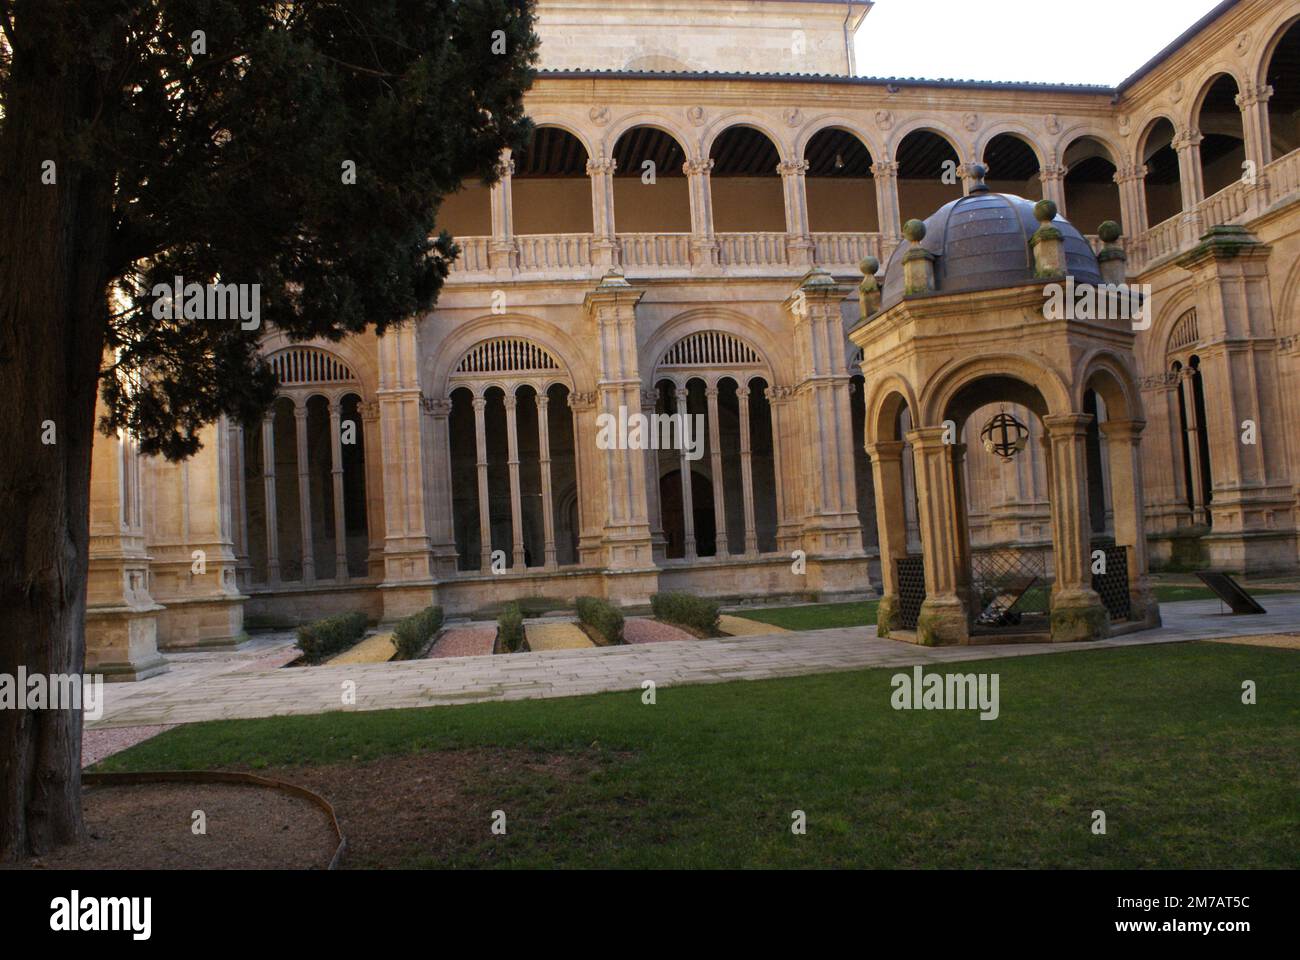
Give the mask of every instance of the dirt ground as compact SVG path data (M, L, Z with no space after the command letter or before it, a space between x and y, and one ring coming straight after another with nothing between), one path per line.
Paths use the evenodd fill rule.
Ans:
M82 842L29 861L25 867L40 869L325 869L333 855L338 842L325 812L311 802L270 788L230 784L165 783L122 786L86 786L82 797L87 837ZM194 811L204 812L206 834L194 834Z
M520 749L464 749L412 754L351 764L258 770L258 774L304 786L331 801L349 846L340 866L347 868L437 867L454 855L488 866L492 862L493 836L491 831L493 811L505 807L510 828L508 791L524 789L548 792L548 784L588 778L603 762L595 755L550 753ZM544 803L541 818L547 820L563 811Z

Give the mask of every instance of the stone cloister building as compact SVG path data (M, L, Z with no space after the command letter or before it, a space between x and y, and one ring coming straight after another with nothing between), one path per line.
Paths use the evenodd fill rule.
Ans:
M157 650L238 643L247 628L358 608L387 621L434 602L461 613L512 597L596 594L634 605L667 588L718 596L877 595L884 575L867 425L873 359L847 335L858 322L863 260L890 261L909 219L923 219L975 188L983 164L990 192L1051 201L1098 251L1103 220L1118 223L1128 282L1150 285L1150 322L1132 334L1137 389L1122 417L1141 438L1142 529L1151 566L1206 566L1252 572L1296 567L1300 438L1300 0L1227 0L1117 87L871 78L853 58L852 34L871 29L870 3L853 0L656 0L636 5L540 0L541 70L525 104L538 129L528 149L502 159L497 184L470 184L442 204L439 220L462 250L435 310L384 336L299 344L266 330L261 350L280 377L281 394L260 425L212 424L197 457L179 465L136 455L130 437L99 438L94 457L88 643L91 668L130 677L162 668ZM964 496L971 548L1051 542L1049 437L1014 392L967 417ZM1078 429L1096 434L1089 453L1099 477L1089 515L1093 535L1116 537L1128 517L1108 447L1119 433L1106 391L1093 391ZM706 440L697 459L677 449L607 449L597 441L607 418L654 412L701 417ZM903 545L921 540L913 429L905 410L899 431ZM1001 410L1030 425L1025 454L1005 463L980 445L979 428ZM933 375L953 378L968 358L954 352ZM1035 349L1009 334L1004 353Z

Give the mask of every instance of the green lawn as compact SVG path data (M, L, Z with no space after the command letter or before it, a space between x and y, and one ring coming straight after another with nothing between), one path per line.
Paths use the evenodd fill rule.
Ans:
M179 727L101 764L105 770L188 768L280 769L280 776L311 773L298 765L333 764L358 781L378 758L471 748L523 748L539 758L527 768L488 765L467 781L463 815L446 811L453 833L435 858L415 846L380 861L392 866L777 867L1015 867L1204 868L1295 867L1300 858L1300 655L1280 649L1201 643L1071 652L951 665L953 671L1000 674L1000 718L988 722L961 711L894 711L890 705L892 668L796 678L659 689L656 705L643 705L640 691L573 698L197 724ZM509 835L492 837L485 812L500 808L509 815ZM555 758L582 760L589 772L579 776L556 773ZM1097 837L1090 830L1092 810L1105 810L1109 832ZM807 836L793 836L789 825L792 811L806 811ZM1241 682L1258 683L1258 706L1240 703ZM401 814L420 815L419 804L406 801Z
M875 623L878 600L860 602L830 603L733 611L734 615L792 630L809 630L839 627L871 625ZM1164 603L1191 600L1215 599L1215 595L1207 588L1198 586L1160 585L1153 588L1158 602ZM1248 588L1252 594L1263 595L1294 592L1280 589Z
M788 607L776 607L732 612L738 616L792 630L809 630L836 627L864 626L875 624L878 601L871 601L817 604Z

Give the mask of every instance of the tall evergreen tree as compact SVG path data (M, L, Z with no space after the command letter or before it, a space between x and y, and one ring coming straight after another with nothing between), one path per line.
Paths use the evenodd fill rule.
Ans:
M91 448L95 429L132 431L145 452L180 460L198 449L198 430L224 413L251 423L271 401L275 381L255 350L267 323L297 338L330 337L398 325L434 304L456 250L450 236L433 234L440 200L469 177L492 181L501 148L519 148L530 135L521 100L531 81L537 46L531 0L0 0L0 481L0 673L79 674L83 668ZM80 834L80 715L71 711L0 710L0 861L72 841ZM258 284L262 328L170 307L153 294L179 276L187 283ZM109 412L96 425L97 392Z

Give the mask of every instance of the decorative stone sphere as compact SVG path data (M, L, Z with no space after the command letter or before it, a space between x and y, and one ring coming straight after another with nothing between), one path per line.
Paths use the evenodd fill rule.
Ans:
M1034 216L1038 221L1045 224L1050 222L1056 217L1058 209L1056 203L1049 199L1044 199L1035 203L1033 210Z
M988 167L982 163L973 163L968 168L968 174L970 178L978 182L986 179L988 172Z
M902 231L904 237L914 243L919 243L924 239L927 229L925 223L918 219L910 219L903 224Z
M1103 242L1108 243L1112 243L1119 239L1121 235L1121 228L1119 224L1112 220L1106 220L1099 225L1098 230L1098 235Z
M878 259L873 256L867 256L860 262L859 268L865 277L874 277L878 271L880 265Z

